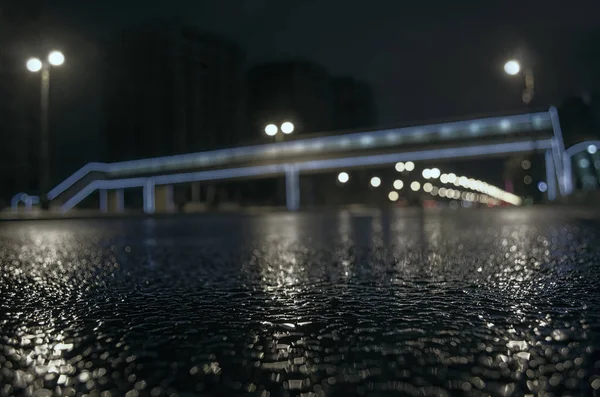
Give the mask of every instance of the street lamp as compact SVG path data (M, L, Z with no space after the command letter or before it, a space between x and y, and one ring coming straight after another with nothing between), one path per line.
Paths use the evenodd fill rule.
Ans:
M533 72L531 68L525 68L524 71L525 84L525 88L522 94L522 99L525 104L528 105L530 104L534 96L534 77ZM507 74L513 76L521 73L522 67L519 61L514 59L511 59L504 64L504 70Z
M41 98L40 102L41 106L40 125L40 157L41 173L40 178L41 204L43 209L48 209L48 200L47 196L50 186L50 174L48 120L49 96L50 72L50 66L59 66L63 64L65 60L64 55L59 51L51 51L47 58L47 62L43 61L38 58L31 58L25 63L28 70L35 73L41 71Z
M284 122L279 128L274 124L268 124L265 128L265 134L271 137L275 137L276 142L283 141L283 135L278 133L280 130L283 134L287 135L291 134L294 130L294 124L288 121Z

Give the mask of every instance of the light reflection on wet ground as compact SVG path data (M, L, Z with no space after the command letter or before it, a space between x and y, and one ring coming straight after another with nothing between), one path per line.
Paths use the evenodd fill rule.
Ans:
M0 395L174 396L208 395L305 396L393 395L442 396L600 395L600 243L600 223L546 210L509 210L437 213L375 212L359 215L346 212L281 214L255 216L221 215L181 218L0 223Z

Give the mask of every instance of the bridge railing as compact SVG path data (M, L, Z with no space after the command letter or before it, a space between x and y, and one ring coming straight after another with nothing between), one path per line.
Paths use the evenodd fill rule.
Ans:
M551 129L552 125L550 114L546 112L535 113L429 125L389 129L296 140L292 141L195 153L115 163L108 166L111 176L118 177L134 173L161 173L190 168L213 167L237 161L272 160L290 156L324 154L347 151L392 147L402 145L460 139L469 139Z
M600 141L585 141L574 145L565 150L563 158L563 176L567 193L567 194L571 194L574 190L575 184L573 180L572 159L576 154L586 151L591 155L595 154L600 148Z
M154 187L160 185L170 185L183 183L274 175L285 175L286 183L286 205L291 211L299 208L299 188L298 177L299 173L367 166L393 164L399 161L416 161L453 158L464 158L527 152L538 150L545 150L547 154L551 152L552 146L552 138L545 138L497 144L489 143L484 145L433 149L406 152L324 159L290 163L283 163L199 171L152 176L106 180L96 180L90 183L67 200L59 209L63 212L68 211L96 191L117 190L139 187L143 187L144 209L147 213L154 213ZM554 164L552 155L545 160ZM550 190L554 180L548 180Z
M369 131L340 135L299 139L292 141L234 148L113 163L89 163L70 176L50 191L48 195L50 200L54 200L91 172L104 173L106 178L123 178L143 174L157 174L208 167L216 167L238 162L275 161L295 156L333 154L348 151L356 151L430 142L436 142L460 139L475 139L479 138L548 130L553 128L552 112L538 112L511 116L494 117L463 121Z

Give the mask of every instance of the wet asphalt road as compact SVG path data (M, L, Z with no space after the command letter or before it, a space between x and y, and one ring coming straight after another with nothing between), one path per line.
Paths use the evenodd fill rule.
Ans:
M148 219L0 222L0 395L174 396L210 395L303 396L447 396L600 395L600 222L550 209L508 210L432 213L399 211L362 213L330 212L250 216L220 215Z

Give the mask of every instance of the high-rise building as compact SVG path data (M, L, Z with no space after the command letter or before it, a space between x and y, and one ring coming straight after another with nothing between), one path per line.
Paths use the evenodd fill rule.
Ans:
M246 127L244 55L235 43L211 33L173 23L149 24L133 31L124 32L111 46L107 58L107 153L110 161L115 161L201 151L236 145L242 138Z
M351 77L333 78L334 104L334 128L337 130L342 130L360 128L366 128L374 126L376 117L372 89L368 84Z
M311 133L329 131L334 128L334 95L330 76L324 68L313 63L302 61L290 61L263 64L252 67L249 72L249 107L254 136L264 133L265 126L269 124L280 125L287 120L295 125L294 134Z
M295 125L294 135L305 133L331 133L335 130L344 130L369 127L375 125L375 112L372 92L368 84L351 77L333 77L322 67L314 63L303 61L289 61L261 64L251 68L249 74L249 105L251 120L255 137L264 133L265 126L269 124L281 125L284 121L290 121Z

